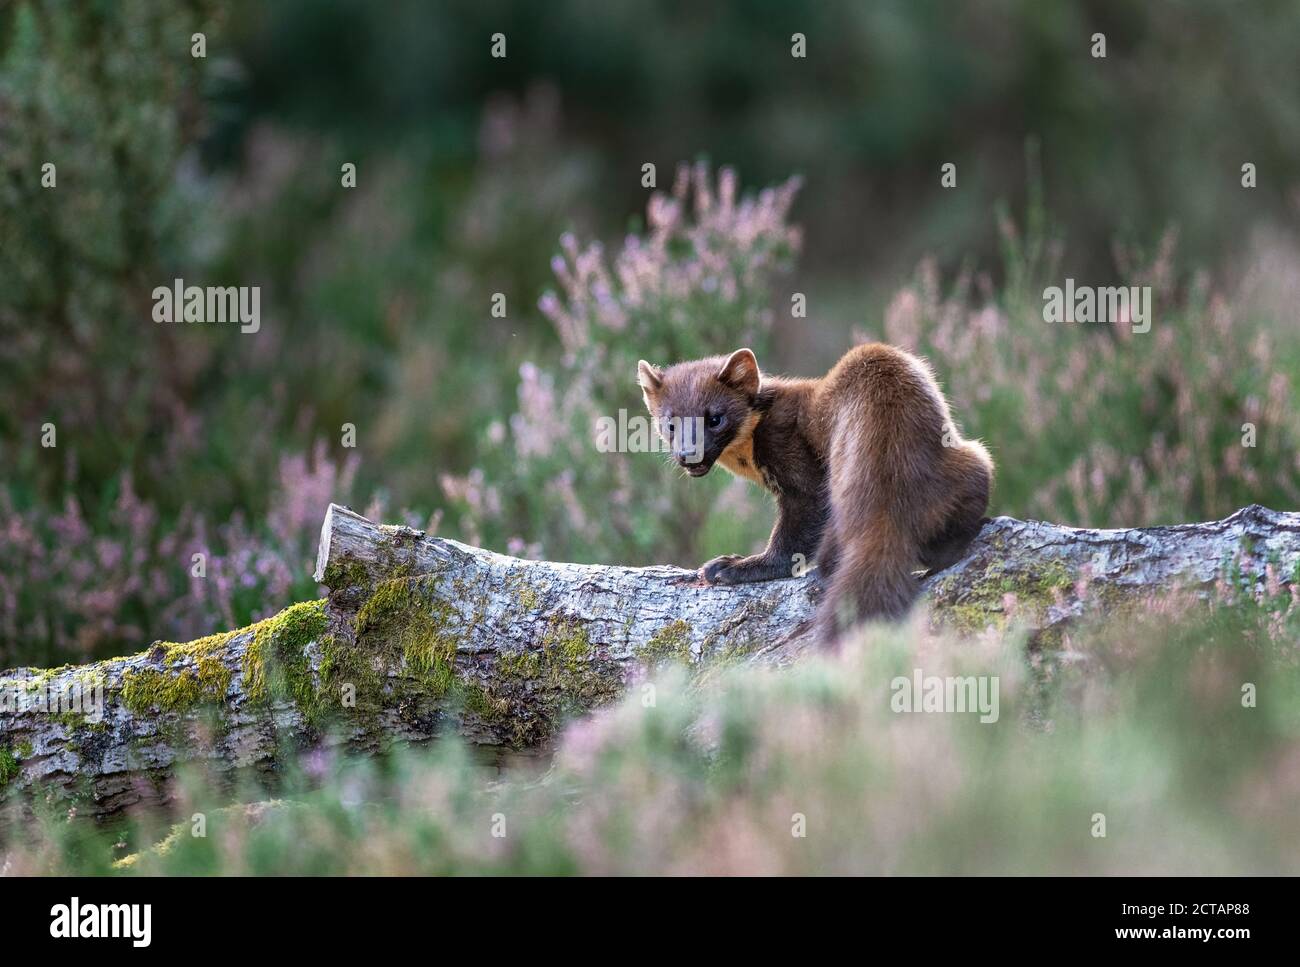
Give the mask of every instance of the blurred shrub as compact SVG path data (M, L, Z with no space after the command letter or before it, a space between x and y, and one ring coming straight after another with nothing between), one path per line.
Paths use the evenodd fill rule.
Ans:
M150 322L149 292L194 243L203 207L181 165L187 146L196 139L199 62L190 56L190 36L213 7L204 3L164 5L130 0L71 8L61 3L8 4L0 24L0 301L0 458L20 501L61 496L65 487L93 502L95 514L112 504L99 493L126 468L144 472L150 492L166 489L156 458L181 444L169 438L194 387L192 380L202 347ZM55 423L61 450L45 451L37 445L42 422ZM55 164L57 188L42 188L42 165Z
M568 113L565 138L600 152L603 176L590 185L598 209L621 213L641 205L635 173L646 160L664 165L705 151L762 184L799 171L807 185L801 204L812 262L820 271L898 273L931 252L947 262L975 255L994 266L999 243L986 218L992 198L1023 198L1022 144L1028 135L1041 137L1050 206L1072 228L1074 272L1106 269L1113 238L1148 240L1176 221L1193 265L1235 254L1248 226L1262 219L1284 220L1300 181L1300 61L1293 55L1300 8L1290 0L1261 0L1247 9L1233 0L1088 0L952 2L941 0L732 0L704 5L678 0L553 0L542 6L517 0L386 0L379 16L372 0L340 0L325 10L310 0L238 8L232 28L251 77L241 119L270 116L359 143L403 141L413 132L435 132L449 154L472 144L483 99L505 91L520 95L540 77L556 85ZM1249 160L1259 167L1259 188L1243 191L1240 166ZM939 189L940 165L957 164L958 190ZM489 57L490 37L499 31L508 37L508 58ZM791 34L806 34L807 58L791 57ZM1108 37L1105 59L1090 56L1095 31Z
M270 505L266 521L253 522L238 513L217 524L199 509L188 506L173 520L165 519L156 506L136 494L127 475L119 481L119 492L107 514L92 528L76 498L69 496L61 510L17 509L6 492L0 488L0 667L22 663L49 666L138 650L153 639L189 640L222 628L240 627L275 612L281 604L313 597L317 588L312 578L322 510L331 501L349 501L356 460L337 467L319 445L312 455L287 455L279 461L278 474L266 474ZM372 513L383 514L381 505L370 508Z

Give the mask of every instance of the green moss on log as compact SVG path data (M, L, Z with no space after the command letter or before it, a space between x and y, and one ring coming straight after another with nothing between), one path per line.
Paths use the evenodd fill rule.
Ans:
M355 622L357 644L368 653L377 656L388 665L400 665L407 675L417 680L429 696L440 697L453 690L456 683L456 659L459 645L463 639L462 617L454 607L432 593L433 576L392 578L380 583L358 612Z
M254 635L245 650L242 660L244 690L247 697L254 701L289 699L307 709L314 705L317 697L310 660L305 649L311 642L320 642L328 636L328 624L325 612L325 598L294 605L248 629Z
M482 696L471 694L466 706L489 720L508 721L510 739L517 744L532 744L546 739L568 715L587 711L618 696L623 691L624 675L620 665L600 652L592 643L585 624L574 618L555 616L548 622L538 641L525 647L499 653L495 659L493 684Z
M1022 568L1009 569L1003 560L996 559L989 562L977 578L966 574L945 578L934 590L932 596L937 605L936 615L942 623L961 633L980 633L990 626L1001 629L1007 625L1006 603L1008 594L1013 597L1016 611L1039 621L1050 606L1059 602L1072 587L1076 578L1061 560L1052 560L1032 569Z
M18 759L8 747L0 747L0 788L4 787L17 776L20 770Z
M122 699L127 708L138 714L153 709L176 712L189 710L200 704L220 703L226 696L232 676L232 671L216 658L204 657L197 660L193 668L159 670L148 668L126 670L122 680Z
M322 583L332 590L350 587L364 587L372 581L370 574L364 564L354 558L348 557L341 560L331 560L324 570Z
M691 663L693 658L691 647L690 625L684 620L677 619L658 630L644 645L637 649L637 656L648 665L655 666L665 663Z

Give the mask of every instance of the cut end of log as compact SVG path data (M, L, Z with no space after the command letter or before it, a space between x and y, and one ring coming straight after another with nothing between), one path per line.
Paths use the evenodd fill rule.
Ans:
M320 534L315 568L312 576L317 584L324 584L326 567L329 562L331 538L333 530L333 521L336 511L343 511L347 509L332 502L328 507L325 515Z

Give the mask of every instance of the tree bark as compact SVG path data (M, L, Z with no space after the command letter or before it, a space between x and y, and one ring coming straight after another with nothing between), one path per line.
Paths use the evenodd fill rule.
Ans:
M734 587L712 587L676 567L627 568L519 560L405 528L379 525L334 504L324 520L315 578L329 590L327 599L295 606L258 625L186 644L156 643L140 655L49 671L18 669L0 675L0 795L13 806L59 797L102 819L129 808L168 802L178 767L198 768L214 781L232 783L250 772L269 778L328 745L366 753L451 732L489 750L537 750L565 719L611 700L667 662L686 664L697 676L738 661L785 666L815 646L809 634L818 595L816 575ZM1053 648L1067 625L1094 611L1115 612L1181 587L1212 596L1219 582L1264 586L1272 573L1286 581L1300 563L1300 515L1251 506L1215 523L1097 531L1003 517L988 522L961 562L924 582L931 622L970 634L1016 621L1028 630L1032 647ZM91 699L70 712L57 704L78 691Z

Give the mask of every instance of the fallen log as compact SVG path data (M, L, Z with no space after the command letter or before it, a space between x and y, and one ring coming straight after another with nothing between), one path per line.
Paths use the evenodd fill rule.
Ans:
M0 796L10 802L66 798L82 812L106 819L132 807L166 803L174 794L171 781L180 767L201 768L212 781L231 783L250 773L268 778L290 766L299 754L324 744L364 753L453 732L486 749L537 750L565 719L612 700L630 684L666 663L683 663L698 671L741 661L784 666L813 646L808 632L818 593L816 575L735 587L704 586L692 572L673 567L626 568L520 560L406 528L375 524L346 508L331 504L324 521L315 577L329 592L322 600L298 604L256 625L183 644L157 642L137 655L55 670L18 669L0 674ZM1300 562L1300 515L1250 506L1218 522L1138 529L1090 530L1001 517L988 522L961 562L924 582L932 620L966 633L1019 622L1037 647L1052 648L1068 624L1098 609L1109 613L1185 586L1208 593L1227 576L1240 583L1291 580Z

